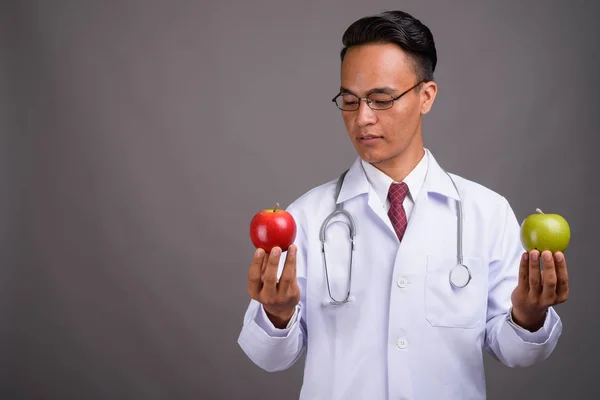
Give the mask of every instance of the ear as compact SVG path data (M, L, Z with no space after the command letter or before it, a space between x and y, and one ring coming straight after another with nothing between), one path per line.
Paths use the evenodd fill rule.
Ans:
M437 94L437 90L438 88L436 83L432 81L428 82L424 82L420 92L421 98L421 114L424 115L428 113L431 109Z

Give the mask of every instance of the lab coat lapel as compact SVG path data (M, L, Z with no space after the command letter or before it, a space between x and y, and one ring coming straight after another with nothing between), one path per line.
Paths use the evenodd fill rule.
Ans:
M362 168L360 156L358 157L348 171L344 179L339 195L336 200L336 204L342 203L355 197L362 194L368 193L370 186Z
M446 173L439 164L430 151L426 148L429 158L429 163L427 176L424 185L424 191L427 191L431 195L437 195L445 198L449 198L458 201L460 198L458 193L452 182Z
M370 184L361 165L361 159L358 157L347 173L340 191L340 194L337 199L337 204L346 201L363 194L367 194L367 202L370 209L374 212L384 225L388 228L390 233L395 236L395 233L392 225L378 196Z
M458 199L457 193L449 178L439 165L431 153L429 151L429 165L423 187L419 194L408 222L406 231L400 246L400 251L404 252L429 254L438 252L449 247L448 241L456 240L455 230L457 219L455 211L456 204L454 200Z

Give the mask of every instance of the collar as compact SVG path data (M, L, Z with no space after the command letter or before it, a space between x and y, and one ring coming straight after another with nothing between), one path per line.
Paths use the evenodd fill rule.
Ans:
M436 193L456 200L460 200L459 196L452 182L446 173L440 166L429 149L425 148L426 156L421 160L419 164L426 163L425 174L420 188L415 189L416 191L425 190L429 193ZM359 195L368 193L371 186L365 170L363 168L363 163L361 158L357 157L346 175L336 202L341 203ZM420 181L418 170L414 176L415 181ZM384 199L387 195L388 185L385 190ZM413 188L409 186L412 194ZM393 181L388 176L389 182ZM417 199L415 194L414 199Z
M361 159L361 165L363 168L367 179L381 200L382 204L385 204L390 186L394 181L394 180L371 164ZM414 202L418 197L419 192L423 185L428 169L428 154L426 151L423 156L415 168L407 175L403 181L406 183L409 189L409 195Z

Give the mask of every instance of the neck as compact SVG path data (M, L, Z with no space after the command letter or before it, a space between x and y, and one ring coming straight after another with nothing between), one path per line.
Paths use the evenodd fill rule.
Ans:
M402 182L406 177L417 165L421 160L425 154L425 151L422 145L420 146L413 146L413 148L407 148L405 151L390 159L373 165L388 176L392 178L395 182Z

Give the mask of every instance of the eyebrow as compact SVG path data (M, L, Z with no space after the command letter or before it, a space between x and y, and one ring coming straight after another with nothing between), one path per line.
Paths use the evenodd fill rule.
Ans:
M376 88L370 89L366 94L367 96L373 93L381 93L392 94L392 93L397 91L396 89L389 87L378 87ZM346 88L342 87L340 87L340 92L343 93L352 94L358 97L357 95L350 90Z

